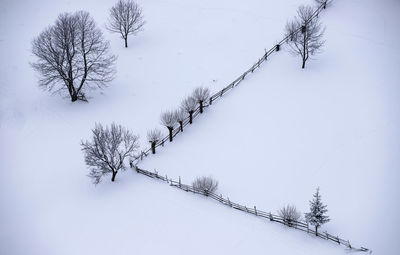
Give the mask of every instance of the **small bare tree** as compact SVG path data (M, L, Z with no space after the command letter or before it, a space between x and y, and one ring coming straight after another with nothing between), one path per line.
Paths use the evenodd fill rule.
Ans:
M181 105L182 109L188 113L189 115L189 123L192 124L193 120L193 114L196 109L197 105L197 103L195 99L191 96L190 96L183 100Z
M177 121L175 117L175 116L174 112L170 111L167 111L161 114L161 121L162 125L163 125L168 128L169 134L169 139L171 143L173 140L173 131L175 124L176 126Z
M175 111L175 118L178 123L179 123L180 127L180 131L183 132L183 122L186 118L186 114L185 110L184 110L181 108Z
M289 225L291 225L296 222L301 218L301 214L296 208L294 205L288 205L282 208L278 211L279 215L283 218L285 223Z
M218 188L218 181L217 181L210 177L198 177L192 184L193 188L197 190L204 191L208 196L208 193L214 193Z
M192 96L197 102L200 106L200 113L203 113L204 102L208 100L209 100L210 95L210 91L208 88L198 87L193 92Z
M162 135L161 131L157 129L155 129L148 131L147 136L148 141L152 144L151 145L152 153L155 154L156 152L155 148L158 141L159 142L161 139Z
M114 33L119 33L124 40L126 49L128 46L128 35L134 35L141 31L145 23L143 17L141 8L134 2L130 0L119 0L110 10L110 17L106 28L110 31Z
M89 177L93 178L93 183L96 184L100 183L102 177L111 173L112 175L111 181L114 182L117 174L120 170L125 170L124 160L129 157L134 157L134 153L139 147L138 140L138 136L134 135L128 130L119 125L113 123L110 128L108 127L104 127L100 124L96 124L94 129L92 131L93 136L91 141L82 141L81 144L87 166L90 168L90 172Z
M291 51L294 55L300 55L302 59L302 67L304 70L306 62L309 58L311 56L319 52L324 44L323 36L325 31L320 22L318 17L314 16L314 11L312 7L308 6L300 6L297 11L298 15L293 22L288 22L286 26L286 34L292 34L294 25L292 23L296 24L296 28L301 28L300 31L293 35L292 39L289 43Z
M30 65L41 75L39 82L39 86L51 92L61 92L67 90L72 102L79 100L87 101L84 91L91 88L101 88L113 79L115 74L114 65L116 58L114 55L109 54L109 43L105 40L101 31L97 26L95 22L88 12L80 11L73 13L64 13L59 15L54 25L47 28L36 38L32 41L32 51L38 60Z

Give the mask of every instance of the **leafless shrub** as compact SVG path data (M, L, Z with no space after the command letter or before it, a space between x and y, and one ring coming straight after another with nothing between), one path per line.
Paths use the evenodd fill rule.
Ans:
M174 126L175 126L177 122L176 117L173 111L167 111L161 114L161 123L168 129L169 133L169 139L171 143L173 140L173 132Z
M147 136L148 141L151 143L152 153L154 154L156 153L155 149L157 142L159 142L160 141L162 137L162 133L161 131L157 129L153 129L153 130L148 131Z
M110 31L114 33L119 33L124 40L125 44L125 47L128 47L128 34L133 34L134 35L141 31L145 23L143 17L141 8L134 2L130 0L119 0L110 10L110 17L106 28Z
M305 64L309 57L321 51L321 49L325 42L323 39L323 37L325 30L322 26L317 16L313 18L314 10L311 6L303 6L303 5L298 8L297 12L297 16L294 21L288 22L286 26L286 34L289 34L294 31L292 30L295 23L297 28L302 28L300 34L298 33L290 39L294 40L289 41L289 45L293 54L301 56L302 60L302 68L305 69Z
M210 177L198 177L192 184L193 188L194 188L197 190L201 190L206 192L207 193L213 193L217 190L218 186L218 181L217 181Z
M174 112L176 121L179 123L180 127L180 131L183 132L183 122L186 118L187 116L185 110L184 110L181 108L179 109Z
M100 124L96 124L94 129L92 131L93 136L92 141L82 141L81 144L87 166L90 168L90 172L89 177L93 178L93 183L96 184L100 183L102 177L111 173L112 175L111 181L114 181L119 170L125 170L124 160L128 157L134 157L134 153L139 147L138 140L138 136L134 135L128 130L119 125L113 123L110 128L104 127Z
M300 211L299 213L294 205L287 205L279 210L278 212L279 214L284 220L288 225L292 225L295 222L299 221L301 216Z
M189 123L192 124L193 118L193 114L196 109L197 105L197 103L195 99L191 96L190 96L183 100L181 105L182 109L186 111L189 115Z
M37 61L31 64L34 70L40 74L39 86L51 92L58 93L67 90L72 102L79 100L87 101L84 90L104 87L106 83L112 80L115 74L114 65L116 58L114 55L109 54L109 44L104 38L100 29L96 27L95 22L88 12L79 11L74 13L64 13L59 15L54 25L47 28L37 37L32 41L32 53L37 57Z

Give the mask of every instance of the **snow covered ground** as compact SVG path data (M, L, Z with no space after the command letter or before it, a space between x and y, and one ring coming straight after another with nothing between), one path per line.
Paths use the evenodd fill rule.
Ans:
M298 5L312 1L206 0L140 1L147 23L143 32L131 39L127 50L119 37L104 31L118 57L117 78L103 92L93 92L90 103L74 103L39 90L35 74L29 66L31 40L63 11L88 10L103 28L111 3L107 1L19 1L5 0L0 3L0 118L0 168L2 172L0 183L0 254L152 254L167 253L222 254L267 253L290 254L345 254L343 247L307 236L302 233L249 216L201 197L184 193L131 172L118 175L116 184L105 180L96 187L90 184L79 144L81 139L87 139L95 122L108 124L114 121L124 125L141 135L143 147L147 146L145 136L147 130L159 126L159 115L162 110L175 108L183 97L199 85L206 86L215 91L225 86L245 70L281 37L286 20L294 15ZM294 204L304 212L316 187L320 186L323 200L327 203L332 222L327 224L324 229L372 249L375 254L396 254L398 248L400 200L399 147L400 48L398 44L400 2L393 0L338 1L321 16L327 28L325 50L303 70L299 70L300 60L283 51L275 55L257 71L211 108L171 144L143 162L142 167L150 170L155 169L172 177L181 176L187 184L197 175L211 175L220 181L220 192L229 196L233 200L273 211L288 203Z

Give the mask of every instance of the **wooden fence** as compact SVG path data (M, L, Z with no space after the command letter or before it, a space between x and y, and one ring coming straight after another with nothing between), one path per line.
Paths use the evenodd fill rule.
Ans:
M280 50L282 44L286 43L290 39L292 35L301 32L302 27L300 27L290 34L287 35L273 47L267 51L265 53L260 59L246 71L235 80L221 90L212 95L207 103L205 103L203 107L208 107L212 105L216 101L229 91L237 86L244 80L246 76L255 71L262 63L266 61L271 54ZM138 155L131 160L131 165L135 165L144 158L148 156L151 152L151 146L143 151ZM311 20L317 17L324 8L324 3L316 9L311 17ZM162 146L169 140L169 134L156 143L155 148ZM181 132L180 126L176 126L173 130L173 138ZM200 113L200 105L195 110L192 117L194 120ZM190 117L188 115L183 122L183 127L188 126Z
M351 245L349 241L328 233L327 232L319 233L309 227L308 223L300 221L286 221L283 217L257 209L257 207L247 207L231 201L229 199L217 194L203 190L197 189L192 186L181 183L181 178L177 181L168 178L168 176L162 176L155 172L146 171L137 167L137 164L151 153L151 146L137 156L131 160L130 165L140 174L163 181L175 187L185 191L206 196L232 208L260 217L267 219L272 222L276 222L284 225L307 233L322 239L331 241L344 246L352 250L366 252L371 251L364 247L355 247ZM207 103L202 107L209 107L226 93L241 83L247 75L254 72L262 63L266 61L271 54L280 50L282 44L286 43L290 38L294 34L301 32L302 27L300 27L292 33L286 36L274 46L270 49L253 65L239 77L221 90L212 95ZM164 146L169 139L169 134L157 142L155 147ZM316 18L324 8L324 3L314 11L311 19ZM173 128L173 138L181 132L180 126ZM200 113L200 106L198 106L192 116L193 119L197 117ZM188 115L183 122L183 127L188 126L190 118Z
M272 222L276 222L284 225L307 233L315 236L322 239L331 241L355 251L361 251L366 252L371 251L364 247L353 247L349 241L334 235L332 235L326 232L320 233L311 228L308 223L301 221L289 221L278 215L272 214L271 212L267 212L260 210L255 206L251 207L241 205L232 201L228 198L224 198L222 195L218 195L209 191L195 188L189 185L183 184L180 177L178 181L173 180L167 176L162 176L156 171L152 172L145 170L141 169L136 166L135 169L137 173L156 179L160 180L165 182L171 186L178 188L187 192L191 192L197 194L209 197L223 204L246 213L252 214L258 217L264 218Z

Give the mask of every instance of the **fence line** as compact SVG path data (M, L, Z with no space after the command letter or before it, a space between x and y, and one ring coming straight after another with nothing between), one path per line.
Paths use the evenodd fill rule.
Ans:
M298 29L291 33L287 35L273 47L267 51L265 53L260 59L246 71L235 80L221 90L210 96L209 102L205 103L203 107L207 107L211 106L214 102L222 97L226 93L232 89L240 84L245 78L249 74L254 72L262 63L266 61L269 56L273 53L280 50L280 46L286 42L295 34L300 33L303 27L299 27ZM151 147L149 147L131 160L130 164L135 165L149 155L151 151ZM323 3L316 9L310 19L310 21L318 16L324 9L325 3ZM162 146L169 140L169 134L164 137L155 144L155 148ZM180 126L176 126L173 130L173 138L181 132ZM192 118L193 120L199 115L200 111L200 106L198 106L193 113ZM183 127L187 126L189 123L190 116L187 116L183 122Z
M364 247L357 248L351 245L349 241L330 234L326 232L318 233L314 230L310 228L308 223L300 221L289 221L278 215L275 215L270 212L266 212L258 209L256 206L252 207L247 207L231 201L229 199L206 190L201 190L182 183L180 178L176 181L160 175L156 172L151 172L138 168L137 165L143 158L148 156L152 148L150 147L131 160L130 165L133 168L140 174L156 179L161 180L175 187L185 191L209 197L223 204L235 209L264 218L307 233L318 237L322 239L331 241L353 250L366 252L371 250ZM280 50L280 46L284 43L288 41L291 36L302 31L302 27L299 28L286 36L274 46L270 49L252 66L235 80L221 90L217 92L210 97L209 102L205 103L203 107L209 107L217 100L223 96L224 94L240 84L248 74L253 73L273 53ZM314 12L310 19L310 21L318 16L321 11L326 8L326 3L322 3ZM155 147L163 146L169 139L169 134L156 143ZM200 113L200 106L198 106L192 114L192 119L196 118ZM181 132L180 126L174 128L172 133L174 137ZM189 124L190 116L186 116L181 126L185 127Z
M276 222L295 229L302 231L320 238L326 240L331 241L344 246L350 249L357 251L361 251L366 252L371 251L364 247L356 247L352 246L349 240L342 239L338 236L332 235L326 232L321 233L317 232L311 228L308 223L301 221L289 221L278 215L272 214L271 212L267 212L260 210L255 206L253 207L249 207L241 205L232 201L228 198L224 198L222 195L218 195L212 192L206 190L198 189L194 187L189 185L183 184L180 177L178 181L173 180L167 176L162 176L156 171L152 172L145 170L141 169L136 166L135 169L137 173L165 182L171 186L178 188L187 192L191 192L197 194L209 197L223 204L235 209L239 210L243 212L267 219L272 222Z

